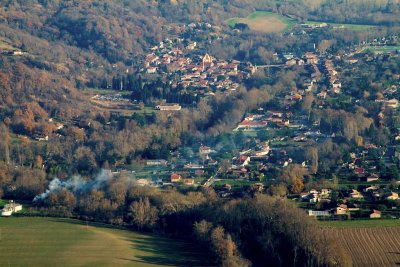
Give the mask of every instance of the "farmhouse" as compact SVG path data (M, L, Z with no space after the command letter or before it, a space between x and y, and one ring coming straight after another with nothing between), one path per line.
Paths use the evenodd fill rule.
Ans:
M170 182L174 183L176 182L180 182L182 179L181 175L174 173L172 174L171 174L170 178Z

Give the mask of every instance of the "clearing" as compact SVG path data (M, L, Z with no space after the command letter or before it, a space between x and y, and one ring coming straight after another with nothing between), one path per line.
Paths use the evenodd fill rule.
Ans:
M260 32L269 33L281 32L287 29L295 23L293 21L285 17L272 12L262 11L257 11L244 18L239 18L235 17L228 20L224 22L231 27L233 27L239 23L247 24L251 30Z
M386 266L399 266L400 262L400 239L398 238L400 235L400 220L355 220L351 221L323 222L320 224L324 226L323 231L332 237L350 254L353 262L353 266L357 267Z
M203 260L209 258L190 244L185 242L148 234L144 234L112 228L106 225L94 224L87 225L82 221L67 219L22 217L18 218L13 217L9 218L0 218L0 266L141 266L145 267L152 266L204 266L208 264Z
M352 24L334 23L322 21L309 21L305 24L310 25L318 25L324 23L325 23L331 26L332 28L337 29L346 29L357 32L368 31L373 29L377 29L378 27L377 25L359 24Z

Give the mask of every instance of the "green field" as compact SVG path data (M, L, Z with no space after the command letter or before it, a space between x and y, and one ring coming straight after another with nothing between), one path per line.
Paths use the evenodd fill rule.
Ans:
M382 53L393 52L399 50L400 50L400 45L398 46L379 46L381 47L375 46L368 46L362 49L364 50L361 51L370 51L376 53Z
M256 31L263 32L267 33L280 32L284 31L290 27L295 24L295 22L285 17L272 12L262 11L257 11L252 13L248 16L244 18L239 18L237 17L228 19L225 22L228 26L233 27L238 23L243 23L248 25L251 30Z
M348 29L352 31L367 31L378 27L376 25L372 25L354 24L350 24L332 23L320 21L309 21L305 24L312 25L314 25L324 23L326 23L332 27L335 28L342 29L340 28L347 29Z
M356 220L334 221L319 221L319 224L323 227L344 228L372 228L379 227L377 228L384 227L400 227L400 219L367 219L365 220Z
M12 217L8 218L0 218L0 266L144 266L206 266L205 261L208 257L200 252L191 244L154 235L143 234L111 228L104 225L87 225L80 221L67 219L23 217L19 218Z
M0 37L0 49L7 50L16 50L16 48L15 48L7 42Z
M247 185L250 185L258 182L254 181L250 181L242 179L222 179L224 180L215 181L214 184L216 186L222 186L226 184L229 184L234 187L239 187Z

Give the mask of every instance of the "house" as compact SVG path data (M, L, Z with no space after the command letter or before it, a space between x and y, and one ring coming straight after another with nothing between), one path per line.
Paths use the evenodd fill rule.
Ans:
M335 214L340 215L347 214L348 209L347 206L348 205L343 204L339 205L336 209Z
M21 211L23 207L21 204L16 203L12 200L11 199L8 205L7 203L1 211L1 216L7 217L12 215L12 213Z
M188 46L186 48L189 50L194 50L196 48L197 44L197 42L190 42Z
M311 216L317 217L318 216L330 216L330 212L328 211L318 211L308 210L308 215Z
M304 58L306 59L306 63L309 64L318 64L319 60L317 55L316 55L311 52L306 52Z
M370 214L370 218L381 218L381 212L377 210L372 210L374 211Z
M374 191L379 190L379 187L377 186L371 186L366 188L365 187L364 192Z
M395 200L399 199L398 193L392 192L391 192L389 196L385 198L388 200Z
M379 180L379 176L376 174L371 174L369 175L368 175L366 179L368 183L369 182L377 181Z
M321 99L325 99L327 95L327 92L325 91L321 91L321 92L317 94L317 97Z
M195 175L204 175L205 171L201 169L197 169L196 171L195 169Z
M148 67L147 70L148 75L149 74L153 74L157 73L157 67Z
M247 166L250 162L251 158L250 157L245 155L241 155L237 161L238 164L242 167Z
M270 150L268 143L269 142L265 142L264 144L257 146L257 148L254 152L254 155L257 156L264 156L268 154Z
M234 130L245 129L250 129L263 128L267 127L267 121L255 121L246 119L239 123L236 129Z
M163 159L159 160L147 160L146 163L147 166L162 166L160 165L166 166L168 162L166 160L162 160Z
M181 175L174 173L172 174L171 174L170 178L170 182L174 183L179 182L183 179L182 178Z
M210 147L201 145L199 149L199 154L202 155L209 154L213 152L213 151Z
M325 197L330 196L328 195L332 192L331 191L330 189L321 189L321 196Z
M392 99L387 101L386 102L386 106L390 108L394 109L398 108L399 104L399 101L396 99Z
M358 198L363 198L363 195L358 191L354 189L353 188L351 194L350 192L350 197L353 198L360 199Z
M194 185L194 179L190 178L188 178L184 180L184 184L187 185Z
M189 169L204 169L204 166L199 164L194 164L191 163L184 165L184 168Z

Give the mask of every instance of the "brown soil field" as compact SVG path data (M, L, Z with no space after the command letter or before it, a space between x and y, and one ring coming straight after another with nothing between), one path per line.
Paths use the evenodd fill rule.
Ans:
M353 266L358 267L392 267L400 266L400 227L388 227L386 228L328 228L324 230L328 235L333 236L334 240L340 243L352 258Z
M240 21L241 22L247 24L251 30L256 31L267 33L270 33L281 32L285 30L287 26L287 24L283 22L279 19L274 17L260 17L256 19L251 19L245 18Z

